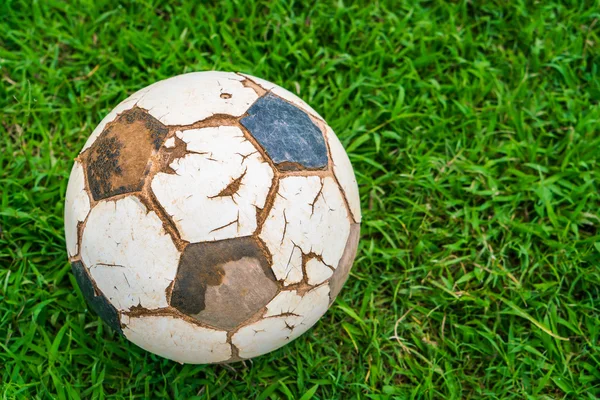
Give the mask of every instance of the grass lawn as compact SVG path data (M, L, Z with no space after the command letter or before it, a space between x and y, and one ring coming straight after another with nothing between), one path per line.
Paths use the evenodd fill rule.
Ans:
M452 3L399 1L256 2L251 0L194 6L193 2L145 1L118 5L116 1L0 1L0 390L3 399L153 398L328 399L466 399L471 398L596 399L600 393L600 2L457 1ZM271 80L299 94L327 119L348 150L359 181L363 212L362 242L351 277L329 313L310 331L287 347L249 362L222 366L181 365L149 354L114 333L87 309L67 262L63 229L63 201L72 161L99 120L123 98L154 81L185 72L217 69L245 72Z

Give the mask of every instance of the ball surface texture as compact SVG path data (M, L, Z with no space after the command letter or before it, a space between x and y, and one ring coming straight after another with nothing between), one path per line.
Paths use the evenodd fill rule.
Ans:
M67 250L74 274L87 303L108 325L142 348L177 362L194 364L231 362L259 356L289 343L313 326L329 308L347 278L356 253L361 217L358 190L352 166L340 141L323 119L301 99L275 84L242 73L212 72L190 73L163 80L138 91L115 107L97 126L76 159L68 183L65 208L65 231Z

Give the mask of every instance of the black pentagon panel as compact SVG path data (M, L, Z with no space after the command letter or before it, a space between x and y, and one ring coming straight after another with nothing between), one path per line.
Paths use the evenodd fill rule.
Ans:
M171 296L170 305L201 322L222 329L232 329L250 317L264 306L277 294L278 288L275 277L257 239L249 237L242 237L214 242L192 243L186 247L181 257Z
M121 113L117 118L107 126L83 157L86 168L86 174L91 194L96 201L120 194L138 191L142 188L144 179L149 171L151 154L160 148L168 132L168 128L142 109L134 108Z
M269 93L256 101L247 112L247 116L241 119L241 123L265 150L279 170L324 169L328 164L328 154L323 134L319 128L304 111L272 94Z
M118 312L103 294L96 294L93 284L82 262L80 261L71 262L72 270L81 291L88 304L105 323L114 330L121 334L122 334Z

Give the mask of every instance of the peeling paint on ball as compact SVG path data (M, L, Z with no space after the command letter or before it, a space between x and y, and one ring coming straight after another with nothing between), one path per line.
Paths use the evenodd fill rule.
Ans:
M112 110L93 131L76 160L68 184L65 206L65 232L67 248L75 279L91 309L111 327L142 348L176 362L193 364L234 362L266 354L290 342L311 328L323 315L339 293L350 272L358 247L361 215L359 193L352 166L344 148L324 119L298 96L270 82L248 75L214 71L180 75L148 86L129 97Z

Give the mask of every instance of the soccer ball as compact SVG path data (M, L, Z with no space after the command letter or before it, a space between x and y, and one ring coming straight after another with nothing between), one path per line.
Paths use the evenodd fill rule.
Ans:
M313 326L327 310L347 278L356 253L361 215L357 185L350 161L333 131L311 107L289 91L262 79L238 73L202 72L182 75L158 82L137 92L115 107L96 127L76 160L68 183L65 210L65 231L67 248L74 275L87 302L106 323L143 349L182 363L216 363L237 361L259 356L289 343Z

